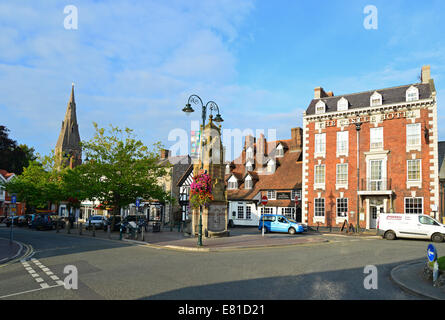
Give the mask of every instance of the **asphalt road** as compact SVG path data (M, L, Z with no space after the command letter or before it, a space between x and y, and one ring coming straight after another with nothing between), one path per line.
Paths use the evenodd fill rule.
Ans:
M360 300L383 299L421 299L419 297L403 291L390 280L390 272L393 267L406 262L425 258L428 241L410 240L389 241L378 239L364 239L330 236L325 236L331 242L280 248L268 248L219 252L184 252L152 248L116 241L24 229L17 228L14 233L15 239L33 246L35 253L30 260L0 267L0 299L138 299L235 300L282 299L286 300L303 299L345 299ZM368 290L364 288L364 268L368 265L375 265L378 271L378 290ZM78 289L67 290L63 285L65 266L76 266L78 273ZM0 237L7 238L10 230L0 226ZM445 242L436 246L439 252L445 252Z

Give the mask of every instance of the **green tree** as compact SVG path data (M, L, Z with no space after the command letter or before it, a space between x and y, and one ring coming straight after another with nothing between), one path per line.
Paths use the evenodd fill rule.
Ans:
M12 172L19 176L22 173L24 168L28 166L31 161L35 161L37 158L34 154L35 150L23 144L19 146L16 141L11 139L9 136L9 130L4 126L0 126L0 169L3 169L9 172Z
M155 143L152 151L140 141L136 139L131 128L122 129L110 125L109 129L100 128L94 122L95 134L91 140L82 143L82 149L89 161L75 168L70 174L66 175L65 183L69 184L72 191L77 191L81 196L100 201L104 205L113 208L113 222L114 226L115 215L119 215L122 208L134 203L137 198L146 199L156 199L162 202L172 201L169 193L160 185L159 180L167 175L166 166L159 166L159 157L160 143Z
M66 199L67 195L66 187L64 181L64 175L68 172L68 167L61 167L57 165L57 160L53 151L50 155L44 156L31 161L28 166L24 168L23 172L10 181L4 184L5 189L11 194L15 193L20 201L26 203L28 210L50 208L51 203L57 204Z

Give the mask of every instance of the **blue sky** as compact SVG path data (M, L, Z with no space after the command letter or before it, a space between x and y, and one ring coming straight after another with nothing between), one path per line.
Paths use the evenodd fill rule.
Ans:
M104 127L109 124L133 128L138 137L148 144L160 141L168 148L176 142L167 140L170 131L179 128L190 131L190 120L200 120L200 111L188 119L181 111L190 95L197 94L205 101L213 100L219 104L226 129L276 129L278 139L289 139L291 127L302 126L302 114L313 97L313 89L319 85L337 95L418 82L421 66L430 64L438 93L439 123L445 118L441 105L445 98L445 41L443 37L445 1L317 1L255 1L251 0L197 1L74 1L51 1L1 0L0 8L0 122L11 130L11 137L36 148L39 153L46 154L55 146L68 101L72 82L76 84L76 101L81 138L92 138L94 120ZM362 24L366 16L363 11L368 4L378 8L378 30L366 30ZM73 4L78 10L78 30L64 29L64 7ZM445 139L445 126L439 129L439 139Z

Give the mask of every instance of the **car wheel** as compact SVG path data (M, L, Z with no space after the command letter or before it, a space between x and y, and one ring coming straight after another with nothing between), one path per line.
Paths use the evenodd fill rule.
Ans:
M384 236L385 239L390 240L395 240L396 238L396 234L392 231L387 231Z
M434 242L438 243L443 242L444 238L442 234L438 233L436 233L432 235L431 240Z
M288 232L290 235L294 235L296 232L296 230L292 227L290 228L289 228Z

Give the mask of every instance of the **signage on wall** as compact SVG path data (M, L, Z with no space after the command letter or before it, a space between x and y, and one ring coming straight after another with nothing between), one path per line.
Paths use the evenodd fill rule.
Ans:
M364 116L338 120L330 120L324 122L325 127L333 127L337 126L337 121L340 126L346 126L357 123L375 123L379 117L381 121L406 118L416 117L415 111L403 111L401 112L396 112L370 116Z
M277 192L277 200L290 200L291 198L290 192Z

